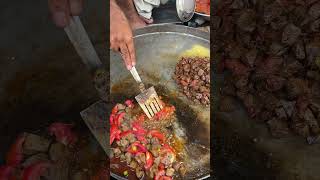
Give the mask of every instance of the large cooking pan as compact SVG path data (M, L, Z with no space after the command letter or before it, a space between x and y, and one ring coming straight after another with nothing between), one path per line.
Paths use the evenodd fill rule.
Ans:
M159 95L164 96L173 104L176 105L178 120L185 131L188 138L186 146L188 150L189 158L184 160L190 165L190 170L188 174L184 179L202 179L209 177L210 171L210 113L210 109L199 105L194 105L180 93L177 86L172 78L173 73L180 54L189 49L194 45L200 45L210 49L210 34L199 30L183 26L175 25L156 25L137 30L134 37L136 51L137 65L137 69L141 75L142 80L147 84L151 84L155 86ZM126 98L132 98L139 93L138 87L128 71L126 70L119 54L111 52L110 57L110 71L111 99L112 103L121 102ZM118 179L125 179L119 176L121 172L119 172L111 165L112 176Z

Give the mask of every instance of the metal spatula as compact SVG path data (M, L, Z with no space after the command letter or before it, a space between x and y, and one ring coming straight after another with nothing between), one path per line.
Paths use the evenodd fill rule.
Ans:
M139 82L139 88L141 92L141 93L135 97L135 98L140 106L143 110L147 116L148 118L152 118L156 113L160 111L163 107L157 94L153 86L146 90L144 85L135 67L133 67L130 71L130 72L136 81L138 84Z
M109 90L107 84L107 74L103 68L102 63L97 54L81 22L79 17L75 16L70 19L70 24L64 29L75 49L83 62L87 67L94 75L95 79L94 83L95 87L99 94L102 100L99 101L87 108L80 113L84 121L94 136L108 155L110 150L109 139L109 126L107 114L108 110L107 99L107 91Z

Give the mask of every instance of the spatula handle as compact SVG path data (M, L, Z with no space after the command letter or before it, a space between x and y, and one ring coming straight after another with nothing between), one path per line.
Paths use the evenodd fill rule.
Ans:
M86 31L83 26L78 16L72 16L70 20L70 24L66 27L64 29L69 38L77 52L81 58L83 62L90 70L95 71L95 70L100 68L102 65L101 61L96 52L88 36Z
M130 72L135 80L136 80L137 83L141 83L142 81L135 67L133 66L130 71Z
M130 72L136 81L138 84L139 82L139 88L141 92L144 92L145 91L145 87L144 84L143 84L141 79L135 67L133 66L130 71Z

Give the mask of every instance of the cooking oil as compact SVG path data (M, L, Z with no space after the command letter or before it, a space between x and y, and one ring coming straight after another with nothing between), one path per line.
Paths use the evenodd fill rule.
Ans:
M202 57L200 58L210 57L210 50L207 48L203 46L199 45L195 45L190 49L185 51L179 56L182 57Z

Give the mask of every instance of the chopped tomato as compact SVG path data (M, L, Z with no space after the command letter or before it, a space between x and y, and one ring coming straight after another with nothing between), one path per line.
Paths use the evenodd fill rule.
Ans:
M120 140L120 135L121 131L118 129L117 125L113 124L112 126L111 124L110 133L110 145L112 144L115 139Z
M162 133L157 130L152 130L150 131L149 131L148 135L152 135L150 136L155 137L158 139L163 143L164 143L166 138L165 137Z
M161 149L160 152L161 162L166 162L170 163L170 164L174 162L176 158L176 154L175 153L171 147L165 144Z
M131 144L127 149L127 151L134 155L138 153L145 153L147 150L147 148L143 146L143 145L138 142L135 142Z
M136 138L141 142L147 144L147 142L146 138L142 135L137 135Z
M172 180L172 177L166 176L162 176L158 179L161 180Z
M21 134L11 146L6 156L6 161L7 165L15 167L19 165L21 162L23 158L22 147L26 137L25 134Z
M154 177L154 180L160 180L160 177L165 175L165 170L159 170Z
M73 146L76 142L78 140L78 136L77 135L72 129L74 125L72 124L68 124L59 122L55 122L50 125L48 129L50 135L54 135L57 141L67 146L69 145Z
M124 137L134 132L132 130L128 130L120 133L120 138Z
M0 166L0 180L14 180L16 179L13 174L14 168L10 166L4 165L5 166Z
M159 172L160 171L165 169L165 167L163 163L160 163L158 167Z
M152 154L148 151L146 151L146 162L145 166L144 166L146 170L149 170L153 164L153 158Z
M164 119L173 114L175 110L175 107L173 106L167 106L162 109L162 110L155 114L155 119L157 120Z
M49 162L44 162L40 161L30 165L25 168L22 173L22 180L33 180L40 179L40 175L41 177L45 172L51 165Z
M175 152L173 148L167 144L164 144L162 148L166 151L166 150L170 151L174 153Z
M114 106L112 110L112 114L116 114L118 111L118 106L116 106L118 105Z
M115 116L114 114L111 114L109 119L110 125L113 125L114 124L114 120Z
M125 116L125 112L120 112L122 113L117 114L114 119L114 124L115 124L119 127L121 124L121 122L124 116Z
M144 114L140 114L142 115L138 116L135 122L139 123L139 124L144 122L144 121L146 117L146 115Z
M129 108L133 108L134 106L133 101L131 100L126 100L125 103Z
M139 123L135 122L133 123L132 124L133 133L137 136L141 135L145 135L146 133L146 131Z

